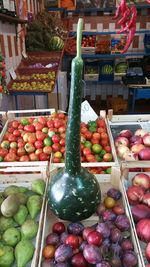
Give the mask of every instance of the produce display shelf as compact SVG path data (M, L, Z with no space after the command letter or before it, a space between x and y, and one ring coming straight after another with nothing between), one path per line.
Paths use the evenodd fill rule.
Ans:
M37 170L35 172L32 167L26 171L27 170L23 169L20 171L17 167L14 172L13 168L7 169L8 170L5 169L3 174L1 175L0 173L0 192L1 192L6 188L11 185L20 186L27 187L25 188L31 189L31 182L36 180L39 179L43 179L45 182L45 190L44 192L42 204L41 211L37 218L38 224L39 222L38 230L36 238L34 238L32 242L35 248L34 254L32 259L33 260L28 263L27 267L37 267L38 262L39 258L39 251L41 244L41 237L43 226L44 210L45 212L46 197L48 182L49 177L45 174ZM16 264L14 264L13 267L16 267Z
M1 133L0 138L0 143L2 142L3 136L4 136L10 121L16 120L18 121L22 119L23 118L28 118L32 117L33 118L37 118L40 116L48 116L55 112L55 109L39 109L35 110L26 110L12 111L8 111L7 114L7 121ZM0 170L4 168L9 167L11 166L15 168L18 167L23 168L21 167L27 168L31 166L33 167L34 166L39 169L41 169L42 172L47 172L49 162L47 161L37 161L21 162L18 161L14 162L0 162Z
M108 175L96 175L96 177L98 181L100 184L100 186L102 194L102 199L104 198L105 194L109 188L114 187L117 189L119 189L122 194L122 202L125 209L126 214L130 222L131 235L132 241L134 245L134 251L136 252L138 259L138 267L141 267L141 259L139 253L139 249L137 245L137 244L133 230L132 224L131 222L129 213L128 208L126 204L126 200L124 196L123 191L121 180L116 177L115 172L114 174ZM41 246L39 254L39 262L38 267L41 267L42 265L42 252L45 245L45 240L47 235L51 232L53 224L57 221L62 221L67 227L68 222L66 221L64 221L58 218L52 213L48 207L48 203L46 202L45 212L43 222L43 229L41 242ZM89 227L98 223L98 216L95 214L94 213L91 217L81 222L87 227L88 225ZM54 175L55 171L50 174L53 175Z
M145 251L146 243L139 240L136 230L134 221L131 210L131 206L130 206L126 191L129 185L131 185L132 178L138 173L140 173L140 171L136 172L131 172L130 170L132 169L141 168L141 172L143 172L142 170L146 168L150 169L149 168L150 166L149 162L143 162L137 161L139 162L123 162L121 166L121 181L124 194L124 198L126 199L126 203L129 213L132 225L133 230L138 248L139 254L141 260L141 264L140 267L144 267L148 266L148 263L146 259L144 251ZM144 173L149 175L150 177L150 172L144 172Z

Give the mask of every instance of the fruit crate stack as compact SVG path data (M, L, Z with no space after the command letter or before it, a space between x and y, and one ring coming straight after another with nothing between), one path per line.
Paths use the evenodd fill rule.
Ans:
M1 215L0 219L1 237L1 246L0 265L15 266L28 266L37 267L38 262L39 252L41 237L41 232L43 224L43 220L45 207L47 187L48 183L48 177L40 171L33 171L32 167L27 171L22 168L22 172L16 168L15 173L12 168L5 168L1 176L0 192L1 194Z
M72 265L79 260L79 267L82 261L86 267L86 264L91 264L94 266L100 262L109 265L117 260L121 267L122 262L127 263L130 256L134 261L134 266L141 266L141 259L139 256L138 248L134 234L133 235L132 225L125 199L121 180L117 179L115 174L106 178L98 175L95 176L100 184L101 192L101 204L97 207L97 212L87 219L80 222L70 223L57 218L54 214L52 214L48 206L48 201L46 205L41 243L41 246L39 254L39 262L38 267L43 266L48 260L48 256L50 263L58 262L59 264L63 264L67 261L71 262ZM108 226L108 220L110 226L114 225L113 219L115 222L115 232L111 231ZM76 254L73 255L72 250L70 246L77 250ZM50 247L52 252L49 258L47 253ZM126 251L126 242L130 247L130 251ZM108 240L107 238L110 234L110 244L106 244ZM122 240L119 246L116 238ZM97 242L92 238L93 233L96 238ZM52 178L56 170L50 174ZM124 255L119 251L123 249L124 251ZM72 240L74 247L72 244L70 238L74 238ZM80 252L77 251L80 245ZM108 253L109 249L112 253ZM116 257L116 250L118 257ZM111 216L114 216L112 220ZM117 232L117 238L116 235L116 230ZM106 258L105 252L107 256Z
M139 255L141 259L141 267L149 266L150 260L150 248L149 244L150 240L150 211L149 200L150 196L149 192L150 188L150 168L149 162L139 162L126 162L122 163L122 174L121 179L124 192L124 195L129 212L135 237L139 251Z

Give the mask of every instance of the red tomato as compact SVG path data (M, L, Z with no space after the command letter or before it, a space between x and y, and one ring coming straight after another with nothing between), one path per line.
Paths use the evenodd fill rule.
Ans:
M39 154L43 153L43 149L41 148L35 150L35 154L39 155Z
M98 118L96 122L98 127L106 128L106 125L104 119L100 119Z
M8 149L4 148L0 148L0 155L1 157L5 157L8 153Z
M61 146L65 146L65 139L63 138L61 139L60 139L59 143Z
M109 153L111 152L111 147L108 145L107 144L104 148L105 151Z
M43 148L43 142L38 140L36 141L35 141L34 145L36 149Z
M13 131L13 135L17 137L18 137L22 134L21 133L20 131L16 129L16 130Z
M95 139L100 139L100 133L96 132L94 134L93 132L92 138Z
M59 119L65 119L65 115L66 117L65 113L58 113L58 115L57 115Z
M8 162L12 162L16 161L16 154L12 153L9 153L5 156L4 161Z
M35 143L36 139L36 137L35 133L31 133L28 137L28 142L31 143Z
M58 128L58 132L61 133L65 133L66 131L66 127L64 126L62 126Z
M3 137L3 140L8 140L10 133L8 132L7 131Z
M20 147L22 148L18 148L17 153L17 155L21 157L22 156L26 154L26 151L24 147Z
M57 222L53 224L52 228L52 232L55 233L60 234L64 232L65 232L65 226L63 222Z
M38 131L37 130L36 135L37 140L43 141L47 136L46 134L40 131Z
M33 124L35 128L36 131L41 131L43 128L43 124L39 122L34 122Z
M55 133L52 137L52 142L55 143L59 143L60 139L61 138L57 135Z
M21 124L19 124L18 129L19 130L23 130L24 128L25 127Z
M16 154L17 152L17 148L10 148L9 151L9 153L13 153Z
M34 153L30 153L29 156L30 161L39 161L39 156L38 155Z
M20 122L16 120L15 120L13 121L12 122L12 127L16 129L18 129L18 127L20 124Z
M25 142L18 142L18 148L21 148L25 146Z
M62 124L63 124L61 120L57 119L55 119L54 122L54 127L58 129L58 128L62 126Z
M52 145L52 149L54 152L59 151L60 151L61 147L59 143L55 143Z
M98 133L106 132L106 129L101 127L100 126L97 130Z
M109 140L108 134L104 132L103 132L100 134L101 138L101 139L108 140Z
M46 259L50 259L54 257L55 251L56 250L55 246L51 245L46 245L43 249L43 257Z
M8 141L11 142L15 142L16 140L16 136L12 134L10 134L8 138Z
M53 120L48 120L47 123L47 127L49 128L53 128L54 127L54 123Z
M61 158L57 157L53 157L53 163L61 163Z
M29 161L29 156L28 155L24 155L20 157L19 161L22 162Z
M10 148L17 148L18 147L17 142L11 142L10 144Z
M9 133L13 133L14 129L13 127L9 127L7 130Z
M84 148L83 151L83 155L88 156L86 155L91 155L91 149L89 148Z
M87 140L90 140L92 137L92 132L88 131L86 131L86 133L84 135Z
M60 134L60 138L61 138L65 139L66 135L66 133L62 133Z
M99 139L93 138L91 140L92 145L93 144L99 144Z
M43 152L49 155L52 153L52 147L50 146L46 146L43 148Z
M47 121L46 117L41 116L41 117L38 118L38 122L40 122L44 127L46 125Z
M86 162L86 158L83 156L81 156L81 162Z
M63 155L65 152L65 147L61 147L60 151Z
M86 155L86 158L88 162L96 162L95 156L91 154L90 155Z
M40 161L48 161L49 159L49 155L43 152L40 154L39 153L39 157Z
M32 133L35 132L35 128L34 125L25 125L24 128L25 131L28 132Z
M87 124L83 122L80 123L80 128L85 127L87 128Z
M108 162L112 161L113 158L111 153L106 153L103 157L103 161Z
M104 147L106 147L108 144L108 140L107 140L104 139L100 141L100 144Z
M80 130L81 134L84 134L88 131L86 126L83 126L83 128L82 126Z
M74 249L79 247L79 240L78 236L70 234L71 235L68 235L65 241L65 244L69 245Z
M29 119L28 117L28 122L31 124L33 124L33 121L36 119L31 117Z

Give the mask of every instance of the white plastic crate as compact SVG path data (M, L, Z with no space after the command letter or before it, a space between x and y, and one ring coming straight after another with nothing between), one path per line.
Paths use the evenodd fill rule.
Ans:
M126 200L124 196L124 192L122 186L121 180L120 179L116 179L116 174L115 171L113 175L96 175L96 177L100 184L102 195L102 199L103 199L105 194L109 188L113 186L114 187L120 190L122 194L122 202L125 208L125 210L126 214L130 221L131 231L131 235L134 246L134 250L136 253L138 257L138 267L141 267L141 260L139 255L139 251L135 237L134 233L132 230L132 225L129 214L128 208L126 204ZM62 221L53 214L50 210L48 206L48 203L46 203L45 213L44 218L43 229L41 242L41 246L39 254L39 262L38 267L42 267L42 252L45 245L45 240L47 235L51 232L52 228L52 225L57 221ZM98 216L94 215L87 219L81 222L86 226L90 226L95 224L98 223ZM64 221L63 221L67 226L68 222ZM55 172L56 171L52 172L55 173Z
M43 179L45 182L45 191L43 196L43 200L42 204L41 211L37 219L39 224L38 230L36 238L34 238L33 242L35 249L34 254L32 259L33 260L28 263L27 267L37 267L39 256L39 251L41 244L41 235L43 227L43 220L45 207L46 201L46 196L48 183L49 177L45 174L37 170L33 170L33 169L31 166L29 170L28 168L28 171L22 171L22 172L17 168L14 173L14 169L12 168L5 168L3 174L0 174L0 191L2 191L6 188L11 185L22 186L26 187L30 189L31 189L31 182L37 179ZM16 265L14 264L13 266L15 267Z
M124 192L124 196L126 201L126 204L128 208L130 217L135 238L139 252L139 256L141 260L141 265L138 267L144 267L148 266L148 262L146 259L144 251L146 246L146 243L139 240L138 236L137 235L135 225L132 214L131 209L126 192L127 189L130 184L132 179L138 172L131 172L130 169L133 168L141 168L141 173L143 168L150 168L150 163L138 161L139 162L123 162L121 166L122 172L121 179L122 187ZM143 172L146 174L150 175L150 172Z

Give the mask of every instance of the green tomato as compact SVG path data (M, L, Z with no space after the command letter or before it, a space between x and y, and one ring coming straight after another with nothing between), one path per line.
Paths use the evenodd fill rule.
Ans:
M49 129L48 134L48 136L51 137L56 133L54 131L50 131Z
M43 142L44 144L44 146L51 146L52 144L51 138L50 137L46 137L48 138L45 138Z
M47 134L49 129L48 127L44 127L42 130L42 132Z
M22 118L21 121L20 121L23 126L30 124L27 118Z
M97 162L101 162L102 161L102 157L98 154L97 155L96 153L95 158Z
M89 141L85 141L84 146L87 148L91 148L92 147L92 143Z
M103 148L100 152L100 155L103 157L106 153L106 152Z
M0 161L1 163L4 159L1 155L0 157Z
M96 127L94 126L90 126L89 129L90 132L96 132Z
M93 150L94 154L99 154L101 152L102 148L103 147L99 144L94 144L92 147L92 152Z
M88 127L92 127L96 128L97 126L95 121L89 121L88 123Z
M108 167L105 171L106 174L111 174L111 167Z
M4 148L8 149L10 146L10 145L9 141L5 140L1 143L1 147Z

